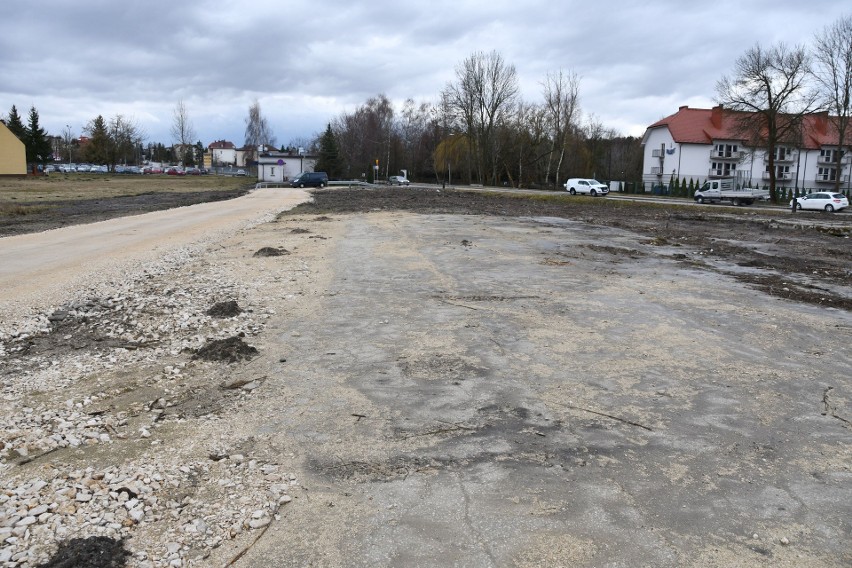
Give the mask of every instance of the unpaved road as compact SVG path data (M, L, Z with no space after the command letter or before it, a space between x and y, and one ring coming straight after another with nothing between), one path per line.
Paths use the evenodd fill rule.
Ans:
M274 215L310 198L305 192L261 189L244 196L224 202L213 202L125 217L48 231L8 237L0 239L0 319L4 319L21 306L45 307L68 290L73 290L82 282L91 282L93 275L103 274L108 279L123 265L149 261L174 248L205 239L215 238L215 234L229 234L245 223L262 221L264 215Z
M351 213L328 197L271 221L230 233L105 287L69 294L61 315L37 322L48 329L3 341L3 411L8 418L2 474L5 486L29 496L34 479L48 482L28 506L7 493L23 521L28 507L58 499L61 506L35 517L27 537L37 559L72 537L125 537L129 565L278 566L846 566L852 563L852 364L848 351L852 333L846 259L821 250L802 262L795 248L826 237L774 221L683 218L670 212L616 222L572 201L575 219L541 214L511 216L512 204L486 201L464 211L447 196L375 193ZM258 354L228 362L194 357L218 337L242 338ZM51 446L35 432L68 438L68 400L84 417L81 432L109 432L108 440ZM132 490L144 504L137 520L111 501L135 469L144 472ZM51 492L66 485L105 491L96 510L85 500L70 508ZM222 319L205 315L211 306L226 299L238 303L243 313ZM419 198L427 214L399 211ZM154 467L165 479L144 483ZM20 439L30 443L23 460ZM281 256L255 256L262 249Z

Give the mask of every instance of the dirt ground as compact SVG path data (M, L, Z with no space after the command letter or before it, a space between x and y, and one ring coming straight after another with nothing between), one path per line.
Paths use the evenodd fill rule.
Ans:
M852 479L850 337L852 214L798 214L777 210L664 205L551 194L527 196L414 188L370 191L330 189L274 220L172 257L136 276L71 295L67 305L43 315L39 328L0 341L3 424L0 514L14 519L14 547L29 538L33 560L52 555L51 566L100 555L134 566L789 566L846 567L852 560ZM54 508L39 479L58 492L66 483L83 494L72 513ZM130 498L145 506L132 518L112 501ZM87 203L77 221L109 213ZM103 509L89 509L87 488L103 502ZM86 443L69 445L69 429Z
M438 213L522 217L558 217L603 226L630 230L646 236L652 244L691 248L694 253L682 257L683 262L699 265L710 259L731 263L730 274L762 291L785 299L835 307L847 310L852 309L852 290L849 286L852 275L852 212L845 211L833 216L817 213L792 214L785 210L737 209L706 206L648 204L601 199L587 199L549 193L531 197L482 192L452 192L433 190L382 190L373 192L331 190L315 193L315 202L299 209L319 213L337 213L399 210L430 214ZM629 256L632 251L620 251Z
M700 252L682 260L700 264L706 259L723 260L746 270L731 269L731 275L767 293L786 299L852 310L852 297L845 288L852 277L849 260L852 234L852 212L846 211L832 216L811 212L801 212L795 215L783 210L741 209L652 204L572 197L547 192L534 197L474 191L382 189L374 191L333 189L315 193L315 202L300 209L320 213L347 213L396 210L430 214L442 213L511 216L550 216L636 231L652 239L655 244L691 247ZM0 215L0 237L39 231L205 202L229 199L247 193L248 187L212 191L158 192L98 199L20 202L20 206L38 208L38 212L21 215Z

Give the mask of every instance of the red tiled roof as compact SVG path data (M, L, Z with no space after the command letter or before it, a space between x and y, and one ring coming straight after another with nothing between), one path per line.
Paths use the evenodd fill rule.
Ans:
M232 142L224 140L219 140L211 143L208 147L210 149L235 149L235 145Z
M745 137L737 131L736 112L718 106L711 109L692 109L684 105L676 113L664 118L649 126L648 130L659 127L667 126L676 143L711 144L715 141L726 140L746 142ZM819 149L824 146L837 145L838 135L834 121L830 120L827 113L805 115L803 126L803 147L809 149ZM847 135L847 145L852 139L852 131Z

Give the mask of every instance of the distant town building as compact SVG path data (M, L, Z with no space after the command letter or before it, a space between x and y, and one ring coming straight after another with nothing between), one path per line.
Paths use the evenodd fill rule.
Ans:
M208 147L212 167L227 166L237 166L237 151L236 147L232 142L224 140L219 140L211 143Z
M283 183L290 180L300 173L306 171L313 171L319 156L273 151L267 151L262 153L258 156L257 163L258 181Z
M749 140L738 128L737 113L719 106L709 109L699 109L681 106L677 112L649 126L644 135L643 180L647 186L665 185L673 178L683 180L692 179L699 183L716 178L735 178L741 184L756 188L768 184L770 175L767 154L763 148L749 146ZM842 191L849 192L852 166L852 140L848 139L842 145L832 118L826 113L805 115L798 141L778 145L775 152L776 187L820 190L824 191L833 189L839 177ZM836 162L839 151L842 158L839 171Z

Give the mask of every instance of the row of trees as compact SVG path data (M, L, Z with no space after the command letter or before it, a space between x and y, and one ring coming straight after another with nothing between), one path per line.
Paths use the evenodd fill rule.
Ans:
M8 129L14 134L24 143L27 163L38 163L43 162L49 159L52 153L52 147L47 132L39 125L39 114L33 105L30 110L28 117L28 121L25 126L14 104L5 120Z
M580 108L580 80L575 72L560 71L547 75L542 83L542 100L533 104L520 100L516 70L495 51L474 53L457 67L455 81L449 83L441 93L437 105L406 100L399 113L385 95L373 96L353 112L342 114L333 120L320 138L318 168L334 177L353 178L385 178L405 169L412 177L442 181L525 187L552 187L572 176L597 176L607 179L636 179L641 176L642 158L640 139L618 135L614 130L605 128L594 116L583 118Z
M773 202L779 200L776 184L775 151L779 145L801 146L803 135L803 120L806 115L819 111L827 111L837 132L839 146L849 145L852 110L852 16L844 16L815 36L814 43L810 48L803 46L790 47L782 42L766 49L757 44L736 60L734 74L722 78L717 84L718 103L736 112L737 130L750 147L765 149L768 161L770 195ZM840 191L843 152L836 152L836 191Z
M370 98L352 113L345 113L334 119L320 138L320 158L317 167L337 177L386 177L405 169L416 178L454 181L458 177L470 183L527 187L551 187L569 177L594 176L606 179L641 179L642 155L639 139L621 136L592 117L584 117L580 108L580 79L574 72L561 70L547 75L542 82L541 101L530 103L520 99L516 67L506 62L498 52L472 54L455 68L455 78L440 92L438 104L405 102L399 113L383 94ZM816 112L828 112L840 141L849 141L852 109L852 17L845 16L818 33L810 49L802 46L791 48L782 43L767 49L757 45L736 60L734 74L717 82L717 102L735 113L740 137L750 146L764 149L769 159L769 187L773 200L777 200L774 160L776 146L801 144L803 117ZM841 182L842 152L836 152L837 190Z

